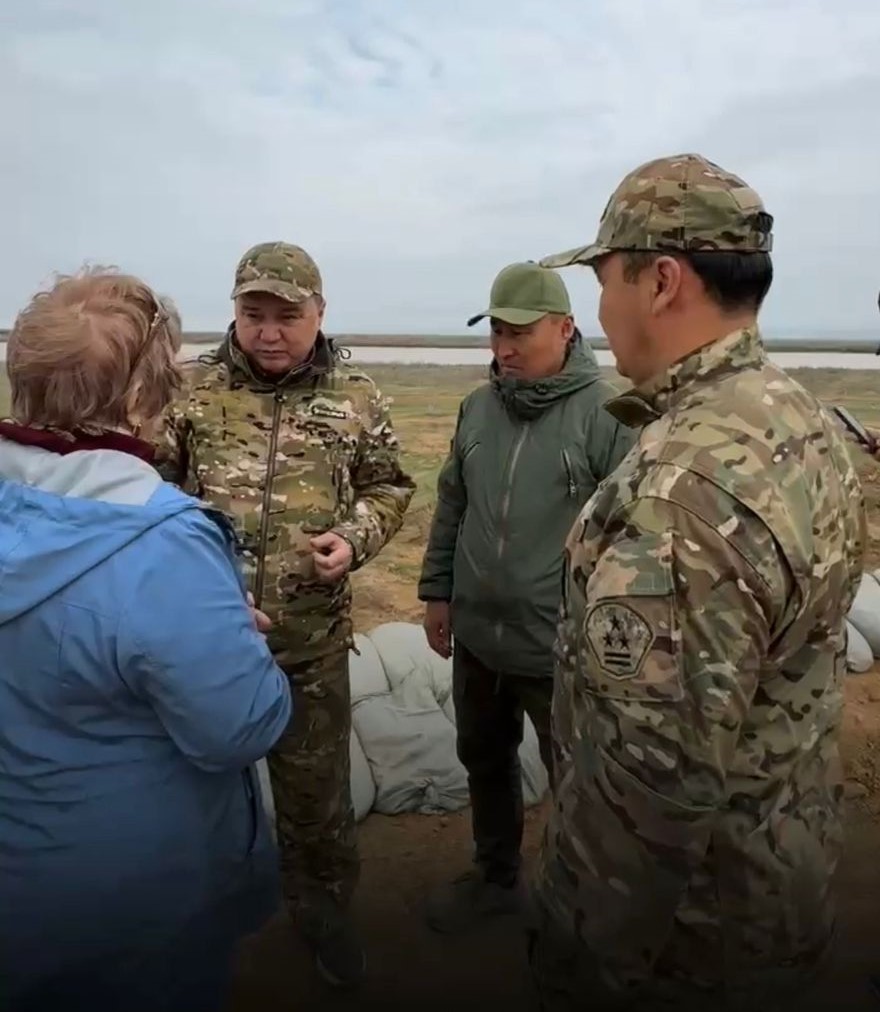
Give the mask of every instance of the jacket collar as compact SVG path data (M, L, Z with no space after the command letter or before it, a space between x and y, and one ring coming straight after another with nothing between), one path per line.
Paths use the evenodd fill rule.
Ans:
M746 370L762 368L767 362L766 353L757 326L737 330L714 342L699 349L643 383L610 400L605 408L621 422L634 428L643 426L659 418L677 406L685 398L699 392L701 388L714 385L726 377Z
M130 455L151 464L155 455L155 446L132 435L116 431L89 432L81 431L63 432L59 430L26 426L9 421L0 421L0 437L20 445L37 447L59 455L66 455L74 452L93 450L112 450Z
M334 367L339 354L331 339L319 331L316 340L308 359L282 376L271 376L264 373L248 358L238 343L233 322L228 329L224 340L216 352L216 358L227 366L230 384L245 384L256 390L263 391L274 391L289 386L299 384L330 372Z
M560 371L552 376L537 380L527 380L502 377L495 360L490 367L490 382L494 391L508 410L518 417L525 420L536 418L555 403L596 382L601 377L594 351L584 342L581 333L576 330L569 344L564 363Z

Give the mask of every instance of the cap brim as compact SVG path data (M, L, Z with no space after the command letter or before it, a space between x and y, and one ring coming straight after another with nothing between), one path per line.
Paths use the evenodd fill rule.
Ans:
M245 294L260 293L272 294L294 304L301 303L316 293L311 290L299 287L285 282L268 279L256 279L236 286L233 290L231 296L233 300Z
M540 266L547 268L559 268L578 264L589 265L612 251L607 248L596 243L568 250L557 254L546 256L539 261Z
M514 326L525 326L538 321L549 314L547 310L528 310L515 308L497 307L489 307L487 310L469 319L467 325L472 326L481 320L487 318L494 318Z

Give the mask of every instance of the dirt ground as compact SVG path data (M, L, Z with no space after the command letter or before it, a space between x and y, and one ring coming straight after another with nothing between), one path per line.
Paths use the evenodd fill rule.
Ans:
M522 925L510 918L461 937L438 936L425 925L422 910L427 892L464 868L469 856L469 813L465 811L449 816L369 817L362 825L360 838L363 858L362 882L357 896L356 913L368 944L368 980L357 993L332 992L320 979L286 918L280 914L243 952L231 1012L279 1012L296 1009L336 1012L358 1009L444 1011L497 1004L508 1012L524 1012L531 1007ZM869 1012L880 1007L866 989L867 974L880 970L880 877L878 873L878 828L866 812L852 804L848 816L848 846L837 883L843 900L837 957L813 1002L804 1005L804 1012ZM525 850L531 860L539 844L544 807L528 812Z
M438 937L423 924L423 904L427 892L467 867L470 853L469 810L447 816L368 817L359 828L364 868L355 908L368 945L369 979L360 991L350 994L333 993L321 982L283 914L244 950L233 996L233 1012L288 1010L398 1009L447 1010L494 1000L510 1012L528 1008L526 963L521 925L510 919L461 938ZM847 848L839 873L840 939L835 963L810 1008L843 1010L880 1009L867 990L867 974L880 971L880 666L869 674L848 677L842 749L847 775ZM421 612L414 589L433 507L435 475L448 446L459 400L482 379L481 371L470 367L377 367L370 372L394 401L394 417L408 466L419 482L419 490L402 531L375 563L356 576L356 622L362 631L389 620L419 621ZM801 370L797 377L830 403L843 403L869 424L880 427L880 372L858 374L847 370ZM871 523L870 567L880 566L880 466L859 456ZM528 811L525 850L529 862L539 846L545 807Z

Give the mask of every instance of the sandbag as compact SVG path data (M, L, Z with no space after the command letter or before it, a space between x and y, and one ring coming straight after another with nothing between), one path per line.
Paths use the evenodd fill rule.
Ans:
M376 788L375 811L389 815L408 812L431 814L456 810L467 805L469 800L466 774L455 753L455 729L437 704L416 709L397 705L390 694L384 697L367 697L353 709L352 720L368 761Z
M524 805L528 807L539 803L547 792L549 785L549 778L540 754L540 750L536 731L529 717L525 714L523 741L518 751L522 772L523 794Z
M862 635L867 642L875 658L880 657L880 583L872 573L866 573L863 577L848 616L849 623Z
M873 666L874 660L872 649L865 638L851 622L847 621L846 626L847 639L846 658L848 670L857 673L867 672Z
M429 646L423 627L412 623L394 622L381 625L371 631L370 639L381 657L388 681L393 691L417 670L420 682L430 687L432 696L441 706L451 692L452 672L452 662L439 657Z
M360 822L373 810L389 815L410 812L428 814L454 811L469 805L467 774L456 755L455 713L452 696L452 663L432 653L421 625L396 622L377 627L367 636L355 635L356 652L349 653L352 706L352 730L349 742L351 769L350 786L355 818ZM519 751L521 764L524 801L527 807L538 803L548 790L548 778L540 757L536 733L528 715L524 721L524 739ZM275 834L275 813L266 759L259 760L256 769L262 804Z
M351 698L353 706L364 697L388 692L390 688L381 657L371 639L359 634L355 634L355 643L358 653L349 650L349 674L351 689Z
M356 822L363 820L373 807L376 795L376 789L371 770L367 759L355 729L352 728L350 739L350 758L351 764L350 781L351 795Z
M456 724L456 719L454 701L451 692L440 706L444 714L450 722L454 725Z

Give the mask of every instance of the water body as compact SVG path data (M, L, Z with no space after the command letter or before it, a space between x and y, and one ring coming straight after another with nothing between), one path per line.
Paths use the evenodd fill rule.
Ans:
M357 346L348 348L351 354L350 362L393 364L428 364L454 366L458 365L487 366L491 360L491 353L488 348L396 347ZM783 368L790 369L809 367L821 368L874 369L880 369L880 356L865 353L791 352L770 352L770 358ZM210 346L202 345L184 345L183 354L186 358L194 357L210 350ZM609 351L597 350L596 355L600 365L613 366L613 357Z
M491 359L489 348L395 347L367 346L350 346L351 361L356 363L457 365L488 366ZM861 370L880 370L880 356L866 353L800 352L772 351L770 359L785 369L808 368L841 368ZM212 350L212 344L184 344L182 351L183 359L193 358ZM599 349L596 353L599 364L605 366L613 366L613 358L610 352ZM5 361L6 347L4 342L0 346L0 361Z
M378 363L461 365L488 365L491 360L491 352L485 348L459 349L400 347L393 348L361 346L350 348L352 362ZM788 352L771 352L769 357L783 368L791 369L808 367L819 368L880 369L880 356L862 353ZM600 365L613 367L614 361L611 352L599 349L594 352Z

